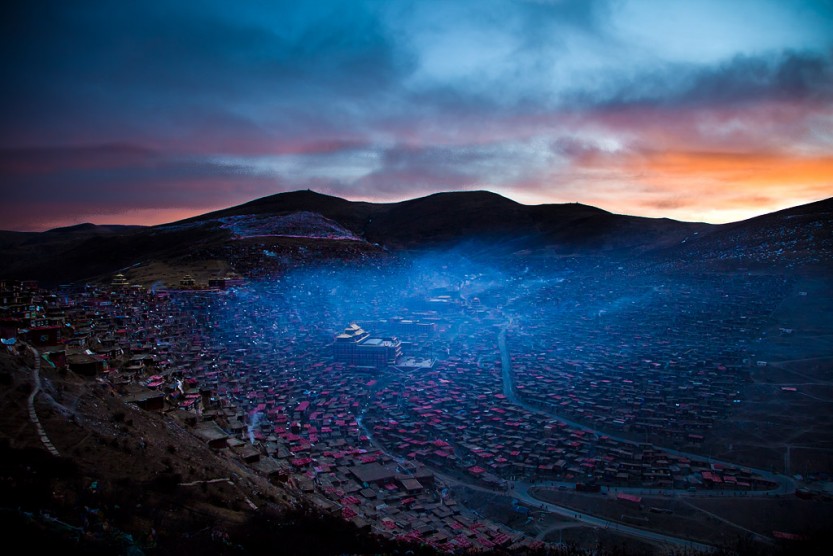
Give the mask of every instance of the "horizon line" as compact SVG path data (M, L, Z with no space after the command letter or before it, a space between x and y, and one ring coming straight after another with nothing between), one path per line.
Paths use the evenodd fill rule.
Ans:
M149 212L154 214L175 212L179 214L172 219L165 219L155 222L139 223L129 218L120 221L100 223L81 217L77 220L67 220L64 224L57 221L29 229L0 229L0 232L15 233L42 233L88 225L99 227L117 226L128 227L143 227L148 228L169 225L253 203L268 198L282 195L307 192L338 199L353 203L367 203L379 205L392 205L447 194L464 194L485 193L498 196L519 205L528 207L578 205L594 208L613 215L658 220L669 220L682 223L695 224L703 224L715 226L734 224L783 211L832 199L833 197L825 197L754 214L736 220L714 221L703 219L681 219L668 216L658 216L620 212L597 205L578 201L552 202L523 202L503 193L487 189L466 189L438 191L410 197L403 197L396 200L377 200L373 197L355 196L348 197L310 188L304 188L278 192L249 199L242 202L223 206L192 209L172 208L168 209L160 208L150 209L146 208L128 209L114 213L122 216L140 212Z

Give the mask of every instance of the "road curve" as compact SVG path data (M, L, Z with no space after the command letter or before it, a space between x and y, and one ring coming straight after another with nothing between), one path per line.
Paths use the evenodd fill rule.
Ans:
M37 415L34 404L34 401L41 388L40 373L41 364L39 351L30 345L25 345L32 353L34 357L34 364L32 372L33 382L33 389L28 398L27 402L30 421L35 425L39 438L47 450L54 456L58 457L60 454L47 435Z
M537 507L558 515L572 519L589 526L603 528L619 534L637 538L645 541L704 552L712 552L717 548L708 544L632 526L598 517L535 498L529 491L533 487L548 487L567 485L574 487L575 483L545 482L533 483L515 482L507 492L488 488L456 478L452 478L434 470L435 474L448 485L457 484L483 491L509 496L533 507ZM606 433L558 416L529 405L519 399L513 387L511 376L511 366L506 341L506 329L511 323L511 319L501 329L498 339L502 365L503 392L508 401L531 412L546 415L550 418L563 422L569 426L598 435L603 435L633 445L634 441ZM758 473L780 485L778 489L767 491L726 491L723 495L763 496L794 491L794 482L790 478L743 466L743 468ZM703 496L714 496L714 493L692 493L686 490L610 487L614 491L654 494L663 493L694 497ZM363 411L357 415L357 427L365 433L371 443L398 462L401 458L387 452L386 448L375 440L371 432L363 422ZM696 459L704 459L699 455L657 447L669 453ZM711 459L711 461L736 466L736 464Z
M702 552L713 552L717 547L683 538L659 533L596 517L589 514L577 512L569 508L537 499L528 492L531 487L543 485L515 482L510 490L499 490L486 487L480 484L471 483L459 477L452 477L433 469L434 474L447 486L458 485L487 493L508 496L532 506L572 519L586 525L608 529L616 533L655 543L670 545L679 548L687 548ZM363 421L363 414L358 414L357 419L357 424L360 430L364 432L370 442L395 461L400 461L404 459L388 452L385 446L376 441L371 432L365 425Z
M637 444L634 440L615 435L577 422L563 417L545 409L533 406L520 399L515 390L512 378L510 357L506 343L506 330L511 324L511 319L502 326L498 336L498 345L501 357L503 393L510 402L531 412L542 414L576 429L585 431L600 436L605 436L614 440L628 444ZM735 494L749 496L768 496L795 493L795 481L790 477L735 463L708 457L698 454L664 447L654 444L652 445L668 454L695 460L708 460L709 462L738 468L750 471L778 485L775 489L763 491L725 491L729 494ZM664 492L673 492L684 494L689 491L664 489Z
M516 483L508 493L513 497L531 506L541 508L555 514L570 518L589 525L609 530L616 533L657 543L666 544L681 548L687 548L703 552L710 552L716 550L714 546L686 539L627 525L619 522L608 520L561 506L539 500L529 493L530 486L524 485L519 487Z

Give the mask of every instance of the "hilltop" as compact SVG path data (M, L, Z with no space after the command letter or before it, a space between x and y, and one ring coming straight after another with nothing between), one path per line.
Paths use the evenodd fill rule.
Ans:
M160 280L167 284L187 273L204 282L211 277L234 273L253 278L271 275L293 265L326 260L363 261L388 257L392 253L467 243L475 254L502 255L529 251L545 255L597 255L609 257L644 257L669 263L754 264L825 265L833 252L833 198L735 223L719 225L620 215L582 204L524 205L488 191L445 192L396 203L355 202L307 190L275 194L233 207L168 224L149 227L79 225L40 233L0 232L0 275L7 278L37 279L46 284L108 279L116 272L130 271L130 279L147 285Z

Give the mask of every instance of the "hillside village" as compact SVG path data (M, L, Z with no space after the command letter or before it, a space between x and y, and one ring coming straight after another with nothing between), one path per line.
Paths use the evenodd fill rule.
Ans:
M3 345L10 354L35 349L45 373L69 373L110 385L125 403L176 421L211 451L241 462L258 475L362 529L446 551L474 548L538 549L542 544L519 529L477 518L448 491L456 483L516 496L525 485L550 483L590 492L618 491L625 498L662 490L732 496L787 493L795 487L784 477L695 455L710 428L740 402L750 366L749 344L790 283L765 276L738 278L716 285L705 276L680 282L670 274L659 287L641 282L637 269L629 280L612 281L628 271L611 265L588 281L580 262L562 268L561 279L542 282L536 274L464 275L461 282L403 298L397 272L413 277L413 270L377 271L356 276L325 266L311 275L286 275L270 285L230 276L202 284L185 275L174 288L145 289L116 274L108 285L43 290L32 282L3 282ZM363 342L368 336L359 326L393 340L397 348L393 361L337 355L339 329L350 323ZM336 292L353 287L356 295L342 300ZM684 333L686 350L678 348Z

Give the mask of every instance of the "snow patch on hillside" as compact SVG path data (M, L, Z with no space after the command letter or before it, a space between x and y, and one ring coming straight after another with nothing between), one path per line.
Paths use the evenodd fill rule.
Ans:
M294 237L320 239L360 241L360 238L336 222L314 212L304 211L280 216L268 215L242 215L219 218L222 227L231 231L236 239L241 239L259 237Z

